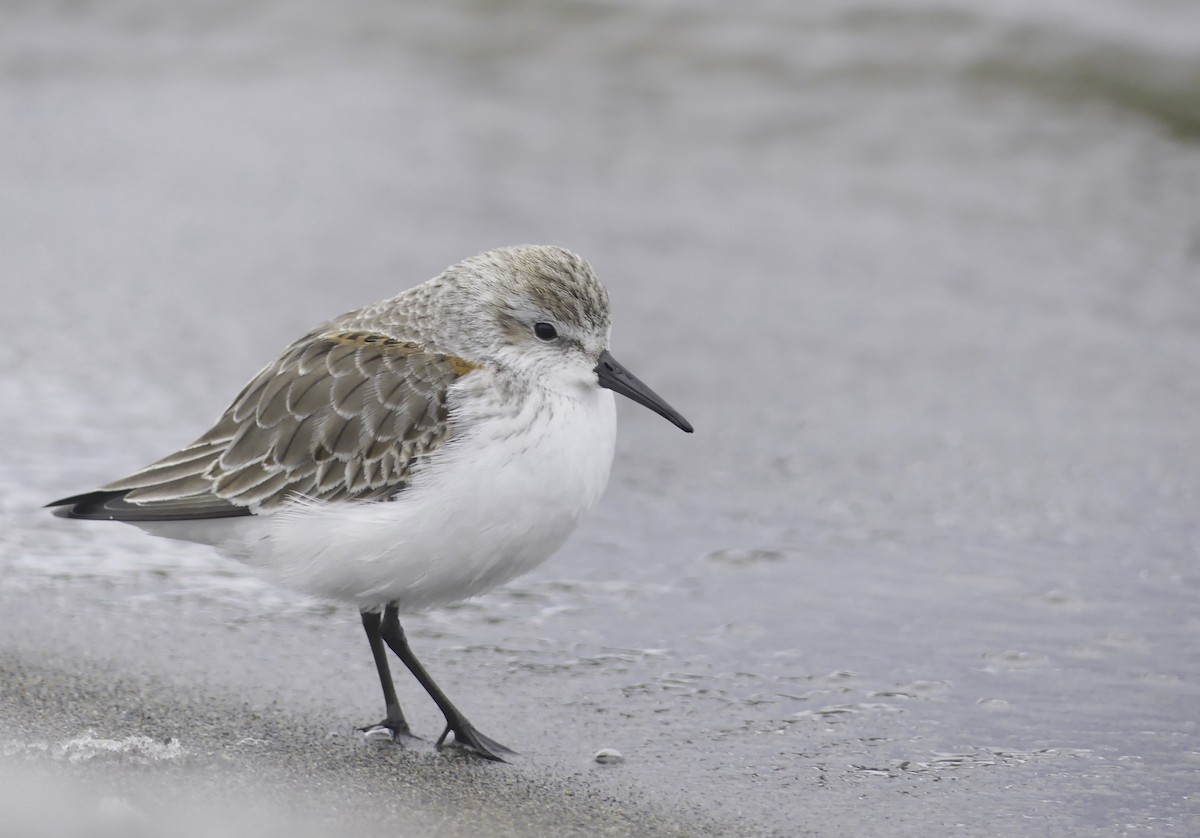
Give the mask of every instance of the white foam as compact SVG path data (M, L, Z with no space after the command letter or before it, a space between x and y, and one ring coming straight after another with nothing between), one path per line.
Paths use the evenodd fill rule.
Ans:
M89 730L81 736L59 743L53 750L55 757L74 763L87 761L100 757L108 757L112 756L150 762L177 759L186 754L179 740L173 738L162 742L143 735L129 736L121 739L98 738L94 731Z

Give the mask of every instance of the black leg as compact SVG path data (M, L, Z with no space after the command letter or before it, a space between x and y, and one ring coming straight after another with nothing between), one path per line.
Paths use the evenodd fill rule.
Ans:
M502 754L514 754L511 750L478 732L440 689L411 651L398 618L398 607L389 604L384 611L381 629L381 637L413 674L444 714L446 722L446 727L436 745L441 746L450 732L454 732L456 744L469 748L485 758L503 762Z
M362 623L368 638L384 694L387 717L378 724L360 728L365 731L373 728L384 727L391 731L393 738L400 735L411 735L410 728L402 713L396 694L390 671L383 639L381 633L381 613L364 611L361 614Z

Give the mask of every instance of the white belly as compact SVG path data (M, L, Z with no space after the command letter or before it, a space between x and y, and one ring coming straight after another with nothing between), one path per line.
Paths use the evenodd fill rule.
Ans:
M354 504L298 503L267 516L226 520L226 527L199 539L179 532L176 536L213 543L218 549L261 569L272 581L310 595L351 602L363 608L397 601L403 610L418 610L480 594L532 569L555 552L600 497L607 482L615 443L615 409L611 392L592 387L573 399L555 400L551 411L545 402L533 398L519 415L486 419L436 455L395 501ZM156 535L176 534L155 528Z

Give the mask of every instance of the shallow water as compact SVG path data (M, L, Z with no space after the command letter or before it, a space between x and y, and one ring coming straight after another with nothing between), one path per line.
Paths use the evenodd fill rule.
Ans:
M647 412L625 405L613 482L600 508L555 560L501 592L408 622L427 662L478 723L538 764L571 771L606 746L626 755L608 777L763 831L1026 834L1030 831L1195 834L1200 686L1200 422L1200 96L1200 18L1189 2L818 3L810 4L458 3L409 9L365 1L352 4L105 4L11 9L0 33L0 246L3 452L0 601L66 596L101 624L79 650L121 657L120 627L172 613L294 652L226 667L219 644L182 661L165 635L147 665L240 692L270 690L284 671L303 681L275 697L350 724L379 709L354 615L277 592L201 549L153 541L125 528L62 523L36 506L128 472L197 436L249 376L300 331L334 313L390 295L483 248L522 241L557 242L589 256L615 300L614 354L688 416L698 431L689 438ZM437 721L406 693L426 729Z

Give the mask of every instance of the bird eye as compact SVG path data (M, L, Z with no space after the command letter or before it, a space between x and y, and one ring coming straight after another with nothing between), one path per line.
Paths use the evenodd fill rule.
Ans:
M556 329L552 324L544 322L535 323L534 332L538 339L549 342L557 338L558 334Z

